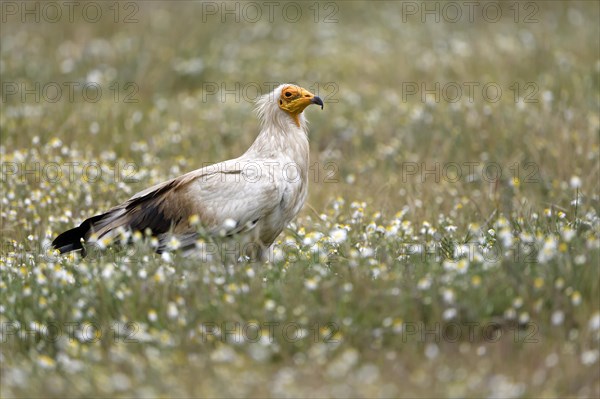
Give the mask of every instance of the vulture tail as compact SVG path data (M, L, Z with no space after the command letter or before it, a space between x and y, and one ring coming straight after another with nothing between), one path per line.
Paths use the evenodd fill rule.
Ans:
M52 243L53 248L59 250L61 254L67 253L73 251L82 250L82 256L85 256L85 250L82 245L81 240L87 238L94 224L103 219L108 214L97 215L86 220L77 227L66 231L57 236Z

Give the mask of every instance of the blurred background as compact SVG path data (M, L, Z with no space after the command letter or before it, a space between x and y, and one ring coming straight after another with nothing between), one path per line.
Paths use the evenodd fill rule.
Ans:
M319 208L335 193L364 200L394 211L421 198L444 196L449 187L430 178L413 188L402 184L422 177L402 176L404 162L425 162L423 170L456 161L467 175L466 162L481 162L473 177L482 181L481 167L496 161L506 178L519 174L508 169L517 163L523 180L529 172L533 178L521 187L561 199L561 184L576 174L590 184L597 181L597 136L598 56L596 47L598 7L594 2L482 3L467 7L424 2L380 2L376 8L357 2L280 3L276 6L241 2L130 3L82 5L70 10L36 4L28 15L23 2L3 4L2 70L4 110L3 141L5 148L28 147L35 136L43 144L55 136L66 144L95 156L110 150L118 157L144 166L143 155L155 158L151 164L161 178L172 176L171 167L187 170L241 154L255 138L258 126L252 111L254 98L269 91L274 83L295 82L326 98L326 111L308 110L312 156L322 171L327 162L333 162L338 185L311 188L310 203ZM455 206L447 197L427 206L432 215ZM39 94L39 102L26 93L27 88ZM16 112L28 114L6 120ZM450 189L462 191L455 183Z

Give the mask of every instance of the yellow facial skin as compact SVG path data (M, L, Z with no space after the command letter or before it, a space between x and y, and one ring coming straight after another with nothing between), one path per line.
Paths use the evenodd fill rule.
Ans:
M283 88L279 101L279 107L290 115L298 127L300 124L298 116L308 105L313 104L321 105L323 109L323 103L321 99L302 87L290 85Z

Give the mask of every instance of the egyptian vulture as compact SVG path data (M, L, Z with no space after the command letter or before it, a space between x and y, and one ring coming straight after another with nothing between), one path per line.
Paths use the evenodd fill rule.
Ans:
M191 248L204 237L215 238L219 243L217 255L221 258L234 259L244 256L265 260L272 244L285 227L296 217L306 200L308 184L309 148L307 133L307 122L302 112L310 104L324 105L322 99L297 85L283 84L258 99L257 108L261 129L255 141L242 156L193 171L139 192L123 203L112 208L106 212L87 219L78 226L57 236L51 244L61 253L80 250L86 256L82 242L95 243L119 240L124 231L150 233L158 239L157 252L168 250L174 236L179 248Z

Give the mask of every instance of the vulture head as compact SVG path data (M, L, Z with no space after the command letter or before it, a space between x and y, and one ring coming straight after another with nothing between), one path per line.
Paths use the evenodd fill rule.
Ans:
M320 105L322 109L324 105L322 99L309 91L299 86L292 84L282 84L277 87L271 92L260 97L257 103L257 109L259 117L263 124L268 123L279 125L283 127L292 123L298 127L304 127L306 122L302 114L306 107L312 104Z

